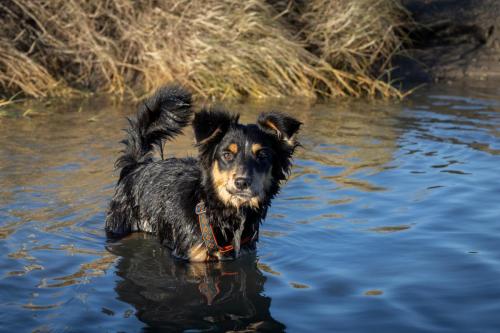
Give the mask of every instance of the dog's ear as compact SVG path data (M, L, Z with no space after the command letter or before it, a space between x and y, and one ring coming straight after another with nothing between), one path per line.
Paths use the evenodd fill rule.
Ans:
M279 112L269 112L267 113L263 113L259 115L257 122L260 128L265 131L277 136L279 139L292 146L294 146L297 144L295 140L295 135L299 130L302 123L294 118Z
M238 123L239 115L234 115L224 111L211 109L207 110L205 109L195 114L192 124L197 145L203 145L220 140L227 131L231 125Z

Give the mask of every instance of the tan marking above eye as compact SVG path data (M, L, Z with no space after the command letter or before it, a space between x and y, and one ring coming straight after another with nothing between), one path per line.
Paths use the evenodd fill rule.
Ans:
M228 150L234 154L236 154L238 151L238 145L236 143L232 143L228 146Z
M256 155L257 155L258 152L263 148L261 144L257 143L253 144L252 143L251 149L253 154Z

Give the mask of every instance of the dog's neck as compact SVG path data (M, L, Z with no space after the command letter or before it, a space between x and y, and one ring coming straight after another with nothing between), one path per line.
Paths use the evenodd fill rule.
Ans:
M198 217L203 240L207 249L210 253L214 252L231 253L236 259L239 255L241 246L248 244L252 247L258 239L259 225L261 220L255 212L248 209L240 209L231 212L225 207L220 208L220 205L208 204L202 199L196 206L195 211Z
M210 221L214 226L225 227L231 226L232 228L237 229L243 226L246 222L256 218L258 216L260 216L260 209L258 210L253 209L244 205L240 207L229 206L225 204L219 199L215 193L202 191L199 202L203 202L206 208L208 217Z

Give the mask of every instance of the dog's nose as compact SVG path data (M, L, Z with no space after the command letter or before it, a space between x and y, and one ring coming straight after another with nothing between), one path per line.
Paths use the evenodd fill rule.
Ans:
M235 187L239 190L243 190L247 189L250 185L251 184L251 180L249 178L243 177L239 177L235 179Z

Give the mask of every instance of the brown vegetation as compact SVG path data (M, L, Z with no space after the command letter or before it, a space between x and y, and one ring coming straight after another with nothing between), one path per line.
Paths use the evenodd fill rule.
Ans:
M168 81L178 81L195 91L199 96L223 98L283 96L295 95L311 97L364 96L402 97L402 92L379 78L388 76L391 56L399 50L403 36L402 29L406 13L397 0L313 0L309 1L233 0L167 0L161 1L103 0L7 0L0 2L0 91L9 95L21 92L28 96L39 97L64 93L76 90L88 90L137 97Z

